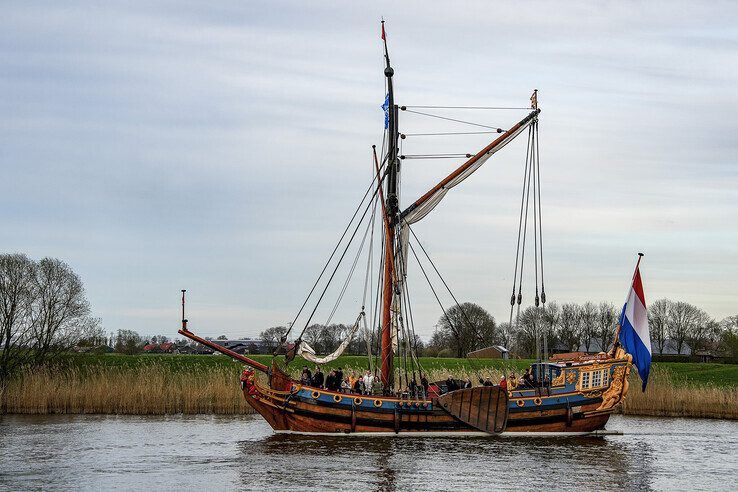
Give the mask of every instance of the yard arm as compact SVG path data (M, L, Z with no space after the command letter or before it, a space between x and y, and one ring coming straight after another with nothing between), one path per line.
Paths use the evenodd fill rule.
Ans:
M178 333L194 341L233 358L255 369L265 373L269 372L268 366L233 351L217 344L209 340L204 339L185 329L180 329Z

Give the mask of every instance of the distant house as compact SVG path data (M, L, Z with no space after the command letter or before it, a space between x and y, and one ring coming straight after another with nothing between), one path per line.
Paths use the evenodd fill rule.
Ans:
M240 354L252 354L265 353L268 349L263 341L249 338L242 338L244 339L226 340L210 340L214 343Z
M150 344L152 343L145 345L143 348L143 352L146 353L160 353L161 351L158 344Z
M509 359L509 354L508 350L504 347L499 345L495 345L487 347L474 351L467 353L467 358L486 358L505 359Z
M159 348L162 353L173 353L174 351L175 346L174 342L164 342L159 345Z
M699 357L700 362L720 362L725 358L729 356L726 350L717 343L708 343L699 350L695 350L692 355Z

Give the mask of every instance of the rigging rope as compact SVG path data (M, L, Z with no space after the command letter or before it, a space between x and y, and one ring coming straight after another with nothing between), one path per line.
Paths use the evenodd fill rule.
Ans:
M459 302L436 266L412 229L409 224L405 223L406 226L413 236L439 278L459 309L470 328L474 327L466 312ZM426 279L430 284L430 281L424 270L410 241L407 242L426 278ZM476 361L472 358L469 359L478 378L480 375L480 370L475 365ZM448 315L444 308L444 315L451 326L453 326ZM431 287L435 296L436 292L431 285ZM436 297L440 304L440 299L436 296Z
M526 157L525 161L523 185L522 189L518 232L516 250L516 255L513 282L512 292L510 300L510 314L509 323L512 328L512 321L516 297L516 287L518 272L519 261L521 245L521 236L523 221L523 211L525 200L527 181L530 145L528 142L526 149ZM532 130L529 126L528 139L529 143L530 141ZM521 298L518 303L522 300Z
M509 323L512 327L513 314L516 310L515 327L519 327L522 298L522 287L524 271L528 220L531 192L533 196L533 229L535 296L534 303L536 308L545 308L545 292L543 286L543 252L540 178L538 121L534 121L529 128L528 141L526 147L526 156L524 169L514 274L512 292L510 300L510 314ZM543 311L536 311L534 330L536 357L541 363L541 342L543 342L544 355L547 359L547 334L542 335ZM539 272L541 282L539 291Z
M479 106L446 106L424 105L405 105L401 106L402 111L406 108L434 109L454 109L477 110L526 110L528 111L532 108L528 107L501 107Z
M373 199L377 194L381 186L381 181L375 190L369 203L365 209L354 230L345 248L325 286L316 304L298 338L299 341L308 327L310 322L315 314L339 267L359 229L363 221L373 202Z
M407 112L439 119L460 123L484 128L492 129L501 133L503 132L501 128L462 120L432 114L418 111L414 111L409 109L403 109L407 107L400 108Z
M471 158L473 154L467 153L458 153L454 154L448 153L450 154L418 154L404 155L400 155L399 158L403 160L406 159L438 159L455 158L462 157Z
M328 326L332 320L344 296L362 253L371 224L371 220L369 220L361 242L354 260L350 268L349 272L334 306L324 326ZM362 302L362 313L364 309L364 302ZM373 202L376 208L376 198ZM364 292L366 292L365 288Z
M349 222L344 230L315 282L292 322L289 324L287 332L283 335L281 346L286 340L294 325L307 304L333 258L360 209L369 193L372 189L377 178L375 176L372 181L353 214ZM375 190L374 194L376 195L377 191ZM381 181L378 185L381 186Z
M470 135L491 134L504 133L504 130L498 129L494 131L463 132L442 132L420 133L405 133L400 135L401 139L408 137L425 136L442 136L465 135Z

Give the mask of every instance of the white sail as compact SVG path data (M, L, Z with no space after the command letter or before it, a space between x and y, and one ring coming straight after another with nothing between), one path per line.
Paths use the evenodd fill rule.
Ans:
M316 364L322 364L336 360L346 349L350 343L353 337L358 330L360 320L364 317L364 313L362 312L357 319L355 323L346 337L334 352L324 357L318 357L315 351L306 341L302 340L297 349L297 355L298 355L307 360Z
M409 210L406 214L403 214L403 222L411 225L421 220L429 214L438 204L448 192L452 188L459 184L481 167L492 155L505 146L525 129L534 120L531 118L515 130L507 133L498 145L488 151L480 157L468 167L429 196L418 206Z

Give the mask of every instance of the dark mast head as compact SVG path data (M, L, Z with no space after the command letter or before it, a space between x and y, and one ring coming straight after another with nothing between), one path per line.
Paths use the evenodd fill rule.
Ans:
M393 225L396 223L396 217L399 210L399 203L397 194L398 170L399 163L397 158L398 150L397 144L399 136L397 121L398 119L398 110L394 100L393 79L394 71L390 63L390 58L388 52L386 34L384 24L384 20L381 21L382 31L382 39L384 43L386 66L384 72L387 82L389 109L388 137L387 170L387 210L390 220Z

